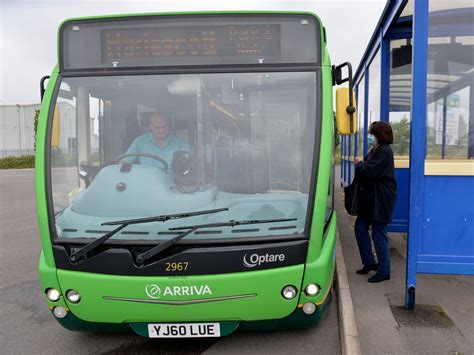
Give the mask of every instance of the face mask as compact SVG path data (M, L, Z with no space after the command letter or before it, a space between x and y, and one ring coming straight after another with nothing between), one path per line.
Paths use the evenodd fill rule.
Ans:
M369 133L367 136L367 142L369 146L374 146L377 142L376 137L373 135Z

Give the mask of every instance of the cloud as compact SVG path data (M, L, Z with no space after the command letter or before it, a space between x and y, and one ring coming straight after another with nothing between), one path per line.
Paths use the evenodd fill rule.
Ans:
M310 11L319 15L327 30L328 46L334 64L349 60L356 66L363 53L386 2L382 0L362 1L261 1L240 0L233 5L229 2L203 1L138 1L86 0L70 2L48 1L5 0L0 3L0 77L0 102L16 103L39 102L39 80L44 75L48 75L56 64L57 52L57 29L61 22L68 18L86 16L96 16L110 14L185 11L224 10L297 10Z

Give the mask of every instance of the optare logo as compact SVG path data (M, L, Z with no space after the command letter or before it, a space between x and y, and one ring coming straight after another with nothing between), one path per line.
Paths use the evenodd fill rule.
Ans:
M285 254L270 254L266 253L265 255L262 255L255 253L248 256L246 253L243 258L243 262L244 266L248 268L252 268L267 263L283 262L285 259Z
M145 288L145 291L147 295L151 298L155 299L159 298L161 294L161 290L159 286L155 284L147 284Z

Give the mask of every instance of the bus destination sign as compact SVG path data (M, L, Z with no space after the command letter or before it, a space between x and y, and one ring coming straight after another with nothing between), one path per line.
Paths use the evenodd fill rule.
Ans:
M224 25L177 27L167 27L155 28L151 27L131 28L122 28L102 29L101 34L102 63L108 63L139 59L171 57L203 57L212 56L221 57L256 56L280 56L280 26L276 24L250 24L248 25Z
M317 65L320 57L320 26L312 15L272 14L250 14L246 15L222 14L223 15L146 16L135 18L114 18L98 20L72 20L62 25L60 31L60 70L120 70L130 68L134 70L147 70L147 68L171 68L197 66L224 66L291 64L306 64Z

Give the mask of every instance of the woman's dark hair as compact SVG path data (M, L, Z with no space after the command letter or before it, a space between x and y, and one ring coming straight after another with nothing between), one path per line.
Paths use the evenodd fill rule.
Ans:
M381 121L376 121L370 124L369 133L373 135L377 138L377 142L380 144L392 144L393 142L393 132L391 127L388 123Z

